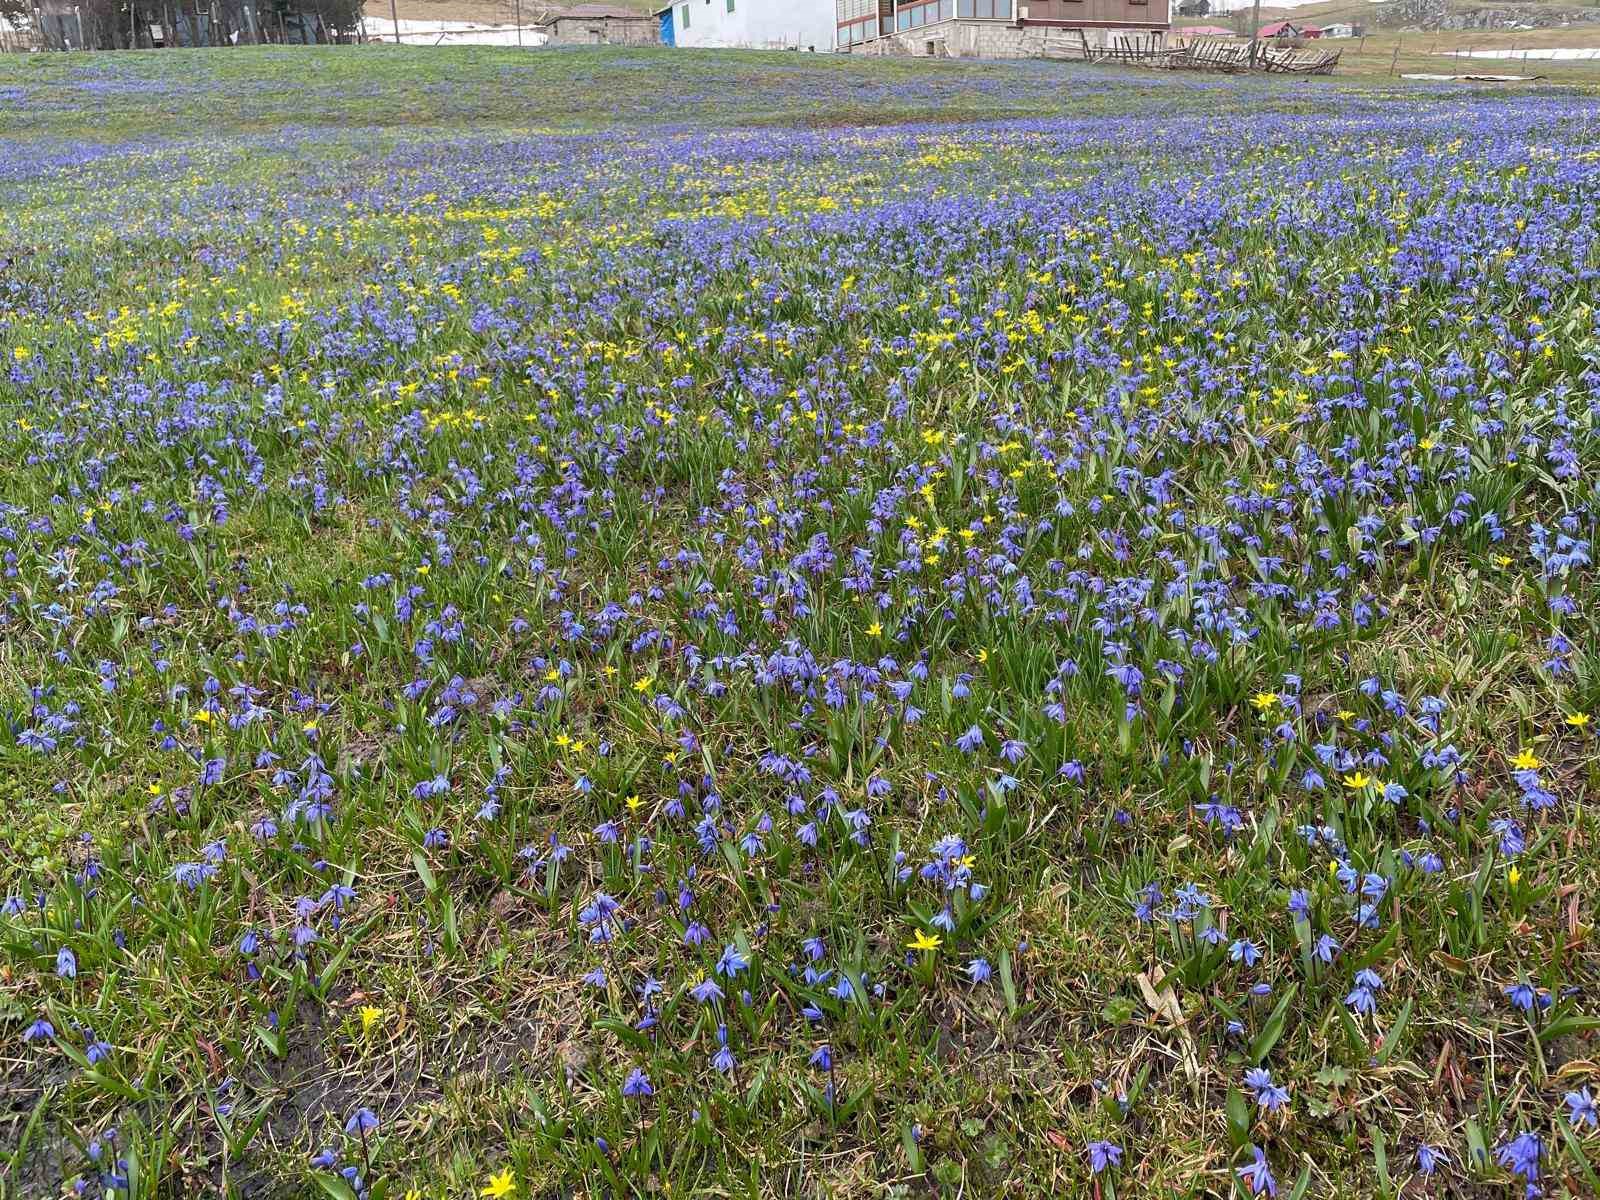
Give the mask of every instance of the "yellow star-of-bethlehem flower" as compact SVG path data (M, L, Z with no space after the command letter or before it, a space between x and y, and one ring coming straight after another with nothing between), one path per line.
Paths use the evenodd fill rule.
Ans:
M362 1007L359 1011L363 1034L370 1036L373 1030L382 1020L385 1014L382 1008L368 1005Z
M1264 711L1276 705L1279 699L1275 692L1259 692L1252 697L1251 704L1259 711Z
M1581 729L1587 726L1590 722L1591 718L1587 713L1574 713L1567 716L1564 720L1564 724L1569 727Z
M937 950L943 942L939 935L930 935L920 929L915 932L913 939L906 944L908 948L918 951L930 951Z
M1372 781L1370 777L1358 771L1351 774L1344 776L1342 781L1345 787L1354 790L1359 790L1368 786Z
M867 627L866 632L868 636L875 637L880 636L882 632L882 626L880 622L875 621Z
M1522 748L1511 761L1511 765L1518 770L1537 770L1541 764L1540 760L1530 751Z
M516 1191L516 1184L511 1169L507 1168L498 1174L491 1175L486 1186L478 1193L483 1197L497 1198L508 1196Z
M1515 887L1519 884L1521 877L1520 869L1512 865L1507 874L1507 879L1510 886Z

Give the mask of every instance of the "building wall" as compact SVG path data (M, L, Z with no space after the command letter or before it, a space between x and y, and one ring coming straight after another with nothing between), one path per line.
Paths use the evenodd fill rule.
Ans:
M1170 24L1170 6L1167 0L1024 0L1018 11L1024 22L1044 22L1057 23L1068 27L1112 23L1133 27L1153 25L1165 26Z
M792 48L832 51L835 44L835 0L730 0L715 0L675 0L673 17L675 45L682 47L715 47Z
M606 44L617 45L652 45L660 42L660 28L657 19L651 15L635 19L607 18L558 17L549 24L550 45Z

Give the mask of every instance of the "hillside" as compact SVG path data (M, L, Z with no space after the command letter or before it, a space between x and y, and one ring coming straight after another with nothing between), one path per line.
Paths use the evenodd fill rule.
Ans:
M1344 21L1375 31L1420 30L1430 32L1501 32L1537 34L1600 26L1600 3L1555 3L1533 0L1517 3L1478 3L1459 0L1389 0L1381 4L1368 0L1318 0L1310 4L1262 4L1263 19L1287 19L1321 25ZM1249 4L1231 3L1225 16L1247 20ZM1590 45L1591 41L1558 39L1547 44ZM1174 24L1216 19L1216 9L1210 18L1182 18Z

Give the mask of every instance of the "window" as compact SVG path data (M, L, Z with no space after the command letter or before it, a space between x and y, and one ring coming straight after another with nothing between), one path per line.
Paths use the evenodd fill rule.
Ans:
M680 7L681 28L685 30L689 29L691 23L690 16L691 10L689 4L685 4Z
M726 0L726 12L730 14L735 13L735 0Z

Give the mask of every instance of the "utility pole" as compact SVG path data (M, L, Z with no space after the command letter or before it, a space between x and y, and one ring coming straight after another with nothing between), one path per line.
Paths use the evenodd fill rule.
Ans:
M396 45L401 45L401 38L397 11L396 0L390 0L391 6L391 14L394 31L394 40Z
M1249 51L1249 61L1251 68L1256 64L1260 21L1261 0L1254 0L1251 29L1251 37Z
M517 44L520 49L523 44L521 9L521 0L516 0L515 10L516 14L517 38Z

